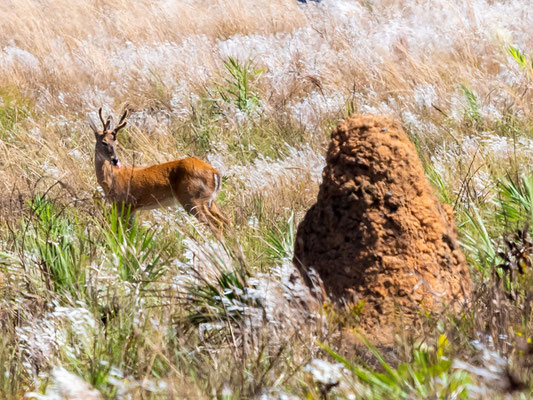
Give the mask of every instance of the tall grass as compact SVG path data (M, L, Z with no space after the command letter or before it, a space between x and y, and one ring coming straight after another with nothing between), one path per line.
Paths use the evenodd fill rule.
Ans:
M0 267L0 398L18 399L32 392L44 399L90 396L90 388L73 378L72 373L96 389L104 399L236 398L526 398L531 395L531 220L533 136L531 77L532 32L524 1L415 2L327 0L321 2L220 0L207 2L96 0L14 1L0 1ZM313 304L290 263L297 225L316 198L330 133L338 120L354 112L392 114L402 122L425 164L427 174L443 201L453 207L474 283L474 296L462 312L423 317L411 333L400 333L392 349L379 349L355 335L362 303L339 309ZM106 114L127 107L132 111L127 130L120 133L118 154L124 164L145 165L193 155L209 160L224 176L219 202L235 224L234 237L220 244L178 208L141 212L130 222L128 212L103 204L92 164L94 139L85 119L102 105Z
M80 228L78 220L74 217L65 215L66 209L60 209L44 196L37 196L29 203L34 216L28 226L23 226L21 231L27 231L23 239L25 247L32 249L36 252L37 260L36 261L39 266L43 281L46 285L48 290L53 290L57 292L67 292L76 298L85 292L87 252L86 244L89 238L84 235Z
M112 265L118 272L119 278L133 282L141 282L147 284L155 280L164 273L167 260L165 243L159 243L155 228L146 228L140 225L135 217L130 214L130 210L114 204L107 214L102 230L104 234L106 246L106 253L110 254Z

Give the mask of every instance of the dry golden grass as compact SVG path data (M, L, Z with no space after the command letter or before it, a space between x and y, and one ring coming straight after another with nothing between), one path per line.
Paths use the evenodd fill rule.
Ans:
M482 2L461 6L445 1L430 7L391 2L368 5L345 1L303 7L296 2L276 1L217 1L204 4L197 2L139 1L133 6L128 1L40 1L3 1L0 10L2 21L0 86L3 92L28 103L32 112L31 119L23 118L9 142L2 140L1 145L10 158L3 160L2 179L5 190L21 177L46 175L41 162L47 160L58 169L60 175L75 176L71 181L83 191L96 187L89 171L91 139L83 122L87 113L102 105L115 112L127 105L152 117L158 112L164 117L153 122L141 116L136 123L141 131L156 129L156 133L134 144L141 162L153 162L179 156L191 147L183 144L185 131L178 127L188 119L197 98L227 75L223 63L227 55L233 55L244 62L248 56L267 72L255 84L261 95L264 117L285 122L290 115L309 130L303 141L313 141L326 135L318 121L346 116L342 104L351 102L355 110L391 113L410 124L418 140L431 151L451 139L461 140L462 130L446 127L448 121L461 117L464 100L458 86L462 84L474 90L481 108L488 116L494 108L500 113L512 104L513 113L523 115L529 121L530 93L523 90L528 83L506 55L505 45L516 40L525 44L532 39L516 1L508 6L509 17L502 17L497 4L483 12ZM214 142L225 139L218 134L208 147L215 152ZM82 153L82 159L74 160L71 153L76 150ZM440 18L443 26L423 25ZM223 132L224 124L214 124L213 129ZM428 132L427 123L437 126L434 132ZM450 185L458 186L450 177Z
M531 336L530 314L526 305L529 275L511 284L517 300L491 276L487 254L498 254L504 235L517 227L497 224L498 181L508 174L514 178L529 172L533 149L531 68L521 68L507 51L512 44L529 57L533 52L533 33L526 3L520 0L496 1L330 0L300 4L295 0L216 0L4 0L0 2L0 344L0 398L16 399L31 391L46 392L47 399L57 398L54 368L63 367L87 381L107 398L290 398L324 399L329 394L343 398L445 397L490 397L509 380L505 367L529 385L529 366L517 343ZM479 294L462 320L447 317L421 322L420 336L404 337L395 352L394 366L403 361L425 378L418 387L409 376L389 385L397 392L387 392L338 368L319 346L323 342L342 355L358 355L371 360L368 349L362 352L343 336L357 324L357 308L302 313L302 288L288 278L293 237L291 215L297 223L315 200L331 128L353 111L391 114L401 121L419 151L428 174L443 199L455 205ZM209 161L226 176L219 201L234 221L244 260L236 254L234 242L221 246L179 209L144 213L131 237L115 225L98 189L93 164L94 139L85 119L100 107L117 116L126 106L132 111L128 127L120 133L118 154L124 164L153 164L194 154ZM441 374L412 360L417 350L446 370ZM489 371L470 368L480 360L494 367L495 380L474 374ZM66 266L84 277L81 283L67 273L54 275L50 265ZM48 253L59 242L68 259L64 264ZM51 221L42 221L34 208L50 206ZM472 222L472 210L478 210L488 233ZM451 359L464 362L457 368L445 363ZM146 248L138 250L146 237L152 238ZM227 66L230 58L236 60L236 71ZM248 79L243 95L243 76L247 71ZM332 375L339 385L328 387ZM153 262L161 273L149 271ZM123 265L138 266L133 272Z

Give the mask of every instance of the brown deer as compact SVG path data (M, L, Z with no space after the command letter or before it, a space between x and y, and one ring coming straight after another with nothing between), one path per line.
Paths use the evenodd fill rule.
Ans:
M109 201L118 205L130 206L131 216L138 210L166 207L180 203L184 209L210 228L216 236L220 238L224 227L230 227L230 222L217 207L215 200L221 185L221 177L219 172L211 165L195 157L188 157L183 159L150 166L125 166L121 165L116 155L117 133L126 126L127 109L121 117L116 127L111 116L105 121L100 107L99 112L100 120L103 126L103 130L98 130L89 116L89 124L94 133L96 139L95 152L95 167L97 180Z

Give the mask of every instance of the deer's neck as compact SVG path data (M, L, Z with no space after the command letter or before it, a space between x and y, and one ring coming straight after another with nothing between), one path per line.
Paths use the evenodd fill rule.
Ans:
M97 155L95 155L95 169L98 183L102 188L107 198L112 201L116 201L117 195L120 191L118 168L112 165L112 163L108 160L103 159Z

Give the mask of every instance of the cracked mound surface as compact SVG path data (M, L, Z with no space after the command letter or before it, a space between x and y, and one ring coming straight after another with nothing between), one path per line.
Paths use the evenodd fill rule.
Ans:
M317 202L308 212L298 228L296 241L294 262L305 280L311 285L307 272L313 267L323 281L323 288L330 299L336 303L365 301L361 322L364 331L386 322L389 326L399 311L405 323L422 310L433 311L441 310L444 303L456 308L470 292L470 279L464 256L459 247L451 209L441 205L427 179L415 148L397 121L389 117L377 115L355 115L338 125L332 136Z

